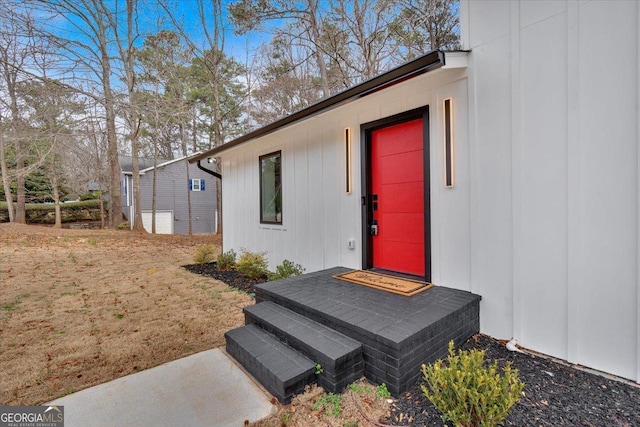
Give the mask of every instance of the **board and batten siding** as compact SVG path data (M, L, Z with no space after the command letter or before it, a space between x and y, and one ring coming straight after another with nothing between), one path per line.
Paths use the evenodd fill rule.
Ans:
M223 249L266 251L271 269L286 259L302 264L308 272L339 266L362 268L361 177L361 125L429 105L431 150L433 278L438 283L465 289L470 287L469 198L467 104L467 80L465 68L444 68L410 79L223 152ZM283 225L259 224L259 156L276 151L282 151ZM449 97L454 97L454 107L462 119L454 121L456 138L456 159L463 165L456 179L456 190L444 189L444 164L442 100ZM352 131L353 192L347 195L345 187L345 165L344 130L348 126ZM355 249L348 249L349 240L355 241ZM447 238L447 234L456 235L455 239Z
M465 48L471 49L469 71L471 210L471 291L482 295L481 330L496 337L515 337L525 347L640 382L639 181L639 115L640 1L461 1L462 42Z

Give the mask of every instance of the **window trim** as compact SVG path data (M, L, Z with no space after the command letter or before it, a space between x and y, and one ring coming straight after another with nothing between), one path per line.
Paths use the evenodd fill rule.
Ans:
M276 151L272 152L259 156L258 168L259 180L259 200L260 222L262 224L283 225L283 218L282 187L282 153L281 149ZM263 185L262 181L263 177L262 172L262 163L263 159L270 158L275 156L279 157L280 161L280 195L281 199L280 206L280 220L271 221L264 219L263 202Z
M198 178L191 178L191 191L196 191L198 192L202 191L202 179ZM197 189L196 186L196 180L197 182Z

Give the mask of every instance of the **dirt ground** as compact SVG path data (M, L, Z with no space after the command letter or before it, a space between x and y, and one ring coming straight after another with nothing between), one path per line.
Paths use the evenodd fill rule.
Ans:
M192 263L195 249L204 244L213 244L219 249L219 238L215 236L181 236L141 235L127 231L105 230L59 230L38 226L1 224L0 233L0 405L33 405L42 403L76 391L198 352L223 345L225 331L243 324L242 307L254 303L251 297L211 278L190 273L180 266Z

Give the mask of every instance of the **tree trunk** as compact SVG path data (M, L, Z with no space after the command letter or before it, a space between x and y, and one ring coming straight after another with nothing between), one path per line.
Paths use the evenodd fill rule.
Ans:
M101 77L104 95L103 103L105 110L106 121L108 172L109 180L108 184L109 196L109 205L108 226L111 228L116 228L122 220L121 171L118 156L118 145L115 120L116 116L115 111L115 102L113 92L110 81L111 75L111 63L106 36L107 29L105 22L99 21L96 31L98 38L98 43L101 53Z
M9 216L9 221L14 223L15 216L11 190L6 162L4 144L4 137L0 131L0 169L2 176L2 180L4 193L7 204L7 208Z
M113 106L113 100L110 93L108 102L105 98L107 129L107 153L109 169L108 168L109 182L109 205L108 226L115 229L122 220L122 205L121 182L121 171L118 156L118 148L115 121L115 114Z
M104 208L103 191L101 190L99 191L100 203L100 215L101 225L101 229L105 229L105 223Z
M133 231L141 232L145 232L142 220L142 213L140 186L139 161L139 142L138 138L140 123L140 118L137 107L137 102L135 90L134 49L134 39L133 35L134 21L134 12L136 0L126 0L127 16L127 29L126 48L122 48L122 44L119 42L120 55L123 61L128 93L128 111L133 167L134 220L133 223Z
M56 155L53 153L51 163L51 174L52 172L51 180L55 210L55 221L54 228L59 229L61 228L61 215L60 200L58 188L58 184L56 166Z
M179 129L180 131L180 136L182 144L182 149L184 157L185 166L186 170L187 184L190 182L189 163L187 153L188 153L187 144L187 139L185 133L185 127L183 123L180 123ZM193 235L192 222L192 217L191 194L191 189L187 187L188 226L188 235ZM179 186L185 185L185 183L179 183Z
M109 205L108 226L115 229L122 220L121 171L118 156L118 147L115 120L114 101L109 79L110 73L110 67L106 61L103 65L103 86L105 94L104 104L106 116L107 134L107 148L108 168L109 184L108 182L109 196ZM106 50L103 54L103 59L108 62L108 56Z
M26 224L26 205L25 182L24 168L25 168L22 150L22 145L16 132L14 132L15 140L14 144L16 155L16 170L17 192L17 197L15 221L17 223Z
M330 95L330 88L329 88L327 71L325 61L323 57L321 48L319 44L321 38L319 25L317 19L317 13L318 5L317 0L308 0L309 12L308 10L311 28L310 30L314 46L314 50L316 62L320 75L322 91L325 98Z
M158 147L158 143L157 138L154 138L154 166L152 180L152 219L151 230L152 234L156 234L156 209L157 187L157 169ZM158 122L157 117L157 110L156 113L156 123Z

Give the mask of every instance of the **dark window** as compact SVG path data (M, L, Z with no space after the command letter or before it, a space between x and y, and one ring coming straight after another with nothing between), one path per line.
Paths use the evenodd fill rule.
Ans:
M281 162L281 152L279 151L265 155L259 157L260 177L260 223L282 224L282 185Z

